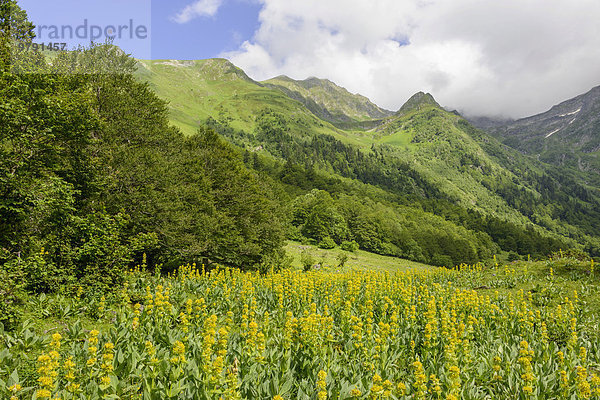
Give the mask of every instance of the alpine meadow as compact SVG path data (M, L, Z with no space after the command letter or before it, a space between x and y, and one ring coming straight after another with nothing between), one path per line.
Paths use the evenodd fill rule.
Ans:
M311 77L300 80L283 75L257 81L227 59L145 59L127 53L113 40L60 50L44 44L26 10L14 0L0 0L0 400L166 400L334 400L338 399L499 400L600 399L600 146L600 87L559 104L544 113L520 119L474 116L444 107L429 93L417 92L393 112L326 79ZM221 2L211 15L201 0L170 19L181 25L193 17L214 18L217 8L242 4Z

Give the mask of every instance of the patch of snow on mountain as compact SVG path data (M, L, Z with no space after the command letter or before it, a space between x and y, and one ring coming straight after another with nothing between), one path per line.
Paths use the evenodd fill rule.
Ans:
M567 113L558 115L558 117L563 117L576 114L581 111L581 106L580 108L572 112Z
M559 128L555 130L546 135L545 138L547 138L551 136L553 134L559 131L562 128Z

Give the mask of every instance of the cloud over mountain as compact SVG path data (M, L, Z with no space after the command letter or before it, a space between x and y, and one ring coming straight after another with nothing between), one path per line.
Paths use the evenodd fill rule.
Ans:
M600 2L593 0L577 0L568 2L559 0L508 0L501 2L490 0L315 0L261 0L262 8L259 18L260 26L251 40L244 42L238 50L223 54L258 80L282 74L302 79L311 76L328 78L352 91L367 95L380 106L395 110L414 93L421 90L431 92L443 105L456 108L470 114L504 115L518 117L543 111L559 101L583 92L600 83L600 54L597 50L600 45Z

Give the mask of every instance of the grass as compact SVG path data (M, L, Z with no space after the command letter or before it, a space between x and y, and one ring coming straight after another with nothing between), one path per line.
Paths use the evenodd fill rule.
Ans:
M369 121L379 118L383 118L391 112L379 108L364 97L351 94L347 90L336 85L326 80L318 80L319 84L314 84L315 80L311 80L311 84L307 85L305 81L298 81L277 77L261 82L274 85L285 88L317 103L323 105L332 115L344 115L350 118L356 122L361 121Z
M384 136L377 141L382 144L386 144L404 148L410 148L411 141L414 135L408 132L403 131L399 131L389 135Z
M302 269L300 258L302 251L307 250L313 255L316 263L323 263L325 267L338 271L339 262L337 258L340 253L346 253L348 256L348 260L345 264L345 269L358 270L383 270L392 272L409 270L422 271L437 268L405 259L380 255L361 250L350 252L344 251L337 247L333 249L322 249L315 246L302 244L291 240L285 247L286 252L288 256L292 257L292 268Z

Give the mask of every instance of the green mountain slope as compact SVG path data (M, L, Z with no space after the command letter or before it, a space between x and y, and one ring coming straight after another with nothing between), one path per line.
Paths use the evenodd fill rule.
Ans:
M392 112L382 109L360 94L352 94L345 89L328 80L313 77L303 80L294 80L286 76L279 76L262 82L266 86L278 89L290 97L301 102L318 117L340 127L363 126L369 126L368 122L390 116Z
M460 116L442 109L431 96L418 93L409 100L396 115L388 118L375 130L374 142L391 145L398 151L396 156L408 161L418 173L455 203L463 207L507 220L519 224L527 224L531 222L572 237L580 228L589 234L597 235L600 231L586 222L589 218L582 218L582 214L569 212L573 207L595 220L600 216L596 210L599 194L597 188L583 185L578 177L532 159L502 144L482 131L476 129Z
M356 137L348 134L316 116L301 103L289 97L281 91L252 80L243 71L224 59L209 59L192 61L163 60L139 61L140 66L137 72L138 79L147 81L160 97L169 101L169 105L172 123L188 135L195 133L200 125L210 118L247 132L253 132L256 125L256 116L267 109L288 115L292 131L301 135L322 134L333 135L345 141L356 142Z
M431 97L422 97L422 101L415 101L414 97L394 116L387 119L375 130L374 142L394 146L397 156L408 161L421 174L455 202L465 207L507 218L513 221L524 221L522 214L509 205L492 187L494 183L514 180L515 176L484 151L475 138L471 137L459 124L462 118L440 108Z
M314 78L303 81L280 77L263 82L255 82L226 60L185 61L143 61L138 77L147 80L160 96L170 101L171 120L189 134L200 124L207 123L233 143L252 152L266 154L277 160L305 167L293 177L288 176L291 170L278 170L273 179L287 179L299 194L311 187L306 180L311 168L325 174L381 189L386 194L368 195L376 199L392 196L394 204L414 207L442 217L455 226L488 235L505 250L526 251L521 239L503 240L517 230L524 235L538 235L589 244L600 231L600 204L595 190L580 183L578 179L528 157L500 143L497 139L475 128L458 114L443 110L430 94L417 93L394 114L378 108L364 98L349 93L331 82ZM405 216L410 210L397 208L395 212Z

